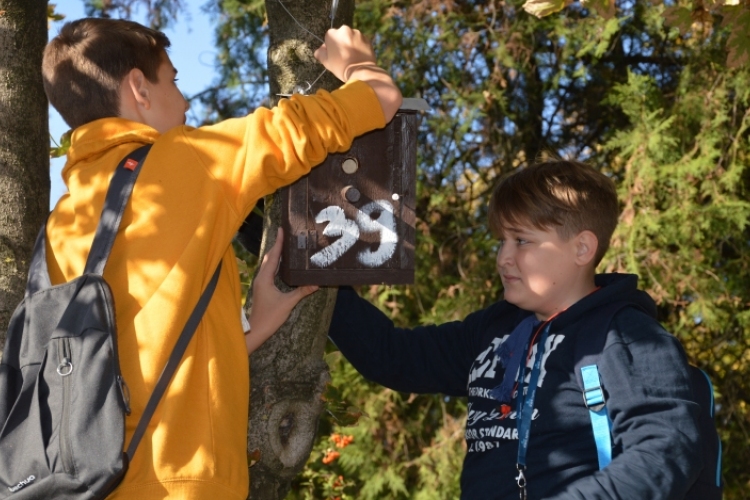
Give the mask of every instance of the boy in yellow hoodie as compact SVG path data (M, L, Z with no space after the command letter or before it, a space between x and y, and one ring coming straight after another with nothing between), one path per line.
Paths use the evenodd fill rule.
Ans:
M47 226L47 258L52 284L64 283L81 274L99 218L108 184L116 165L128 153L145 144L153 144L133 190L104 275L114 294L121 370L130 390L132 414L126 419L126 446L183 326L220 260L223 267L214 295L180 365L150 423L122 483L109 498L244 499L248 493L246 446L249 386L248 354L278 328L294 305L314 288L259 299L272 308L253 307L252 330L244 336L240 320L240 286L231 240L258 199L304 175L331 152L346 151L354 137L385 125L399 108L402 96L388 74L377 66L371 47L358 31L345 27L327 32L325 44L314 53L326 68L346 84L338 90L309 96L294 96L272 109L260 108L247 116L197 128L185 126L187 103L175 84L177 72L166 53L169 41L164 34L125 20L82 19L66 24L45 49L43 68L45 87L49 100L74 131L63 175L68 191L55 206ZM278 244L270 256L278 260Z

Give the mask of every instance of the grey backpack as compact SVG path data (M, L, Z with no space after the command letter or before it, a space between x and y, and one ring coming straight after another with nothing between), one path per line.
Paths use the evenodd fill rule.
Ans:
M65 284L51 287L46 262L44 225L35 244L25 297L11 317L0 369L0 499L22 500L27 499L103 499L120 483L150 419L186 349L212 295L219 275L220 265L201 296L180 337L139 421L133 438L124 453L125 415L130 413L127 385L121 376L117 348L115 312L111 291L102 275L136 178L150 146L141 148L126 156L118 166L110 183L101 217L83 275Z

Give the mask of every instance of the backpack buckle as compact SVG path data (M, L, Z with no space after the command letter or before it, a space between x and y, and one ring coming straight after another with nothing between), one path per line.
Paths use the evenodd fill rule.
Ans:
M597 412L603 409L606 403L599 376L598 369L596 365L581 367L581 376L582 374L584 388L583 393L583 398L586 408L592 411Z
M606 404L606 401L604 397L603 392L600 386L594 388L588 389L583 392L583 397L584 403L587 409L597 412L604 408Z

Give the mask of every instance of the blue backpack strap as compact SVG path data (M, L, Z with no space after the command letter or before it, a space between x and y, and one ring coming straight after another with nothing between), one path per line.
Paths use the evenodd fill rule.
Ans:
M577 336L575 351L575 362L574 373L583 393L584 403L588 409L596 446L599 465L600 470L605 467L612 461L612 438L611 434L612 422L607 412L605 388L602 384L597 364L604 349L610 324L615 315L621 310L627 307L637 307L630 303L622 301L605 304L596 309L591 316L583 319L580 324L580 332Z
M717 434L718 451L717 452L717 461L715 481L716 486L720 488L722 487L721 478L721 468L722 444ZM714 392L713 385L707 373L703 370L698 368L698 369L705 378L707 382L709 388L710 396L710 416L712 420L715 416L715 411Z
M700 418L701 432L707 442L703 444L707 452L705 453L704 462L708 468L713 464L705 463L705 457L716 457L716 465L715 469L711 471L713 483L720 493L723 488L721 478L721 465L722 443L715 429L714 419L715 413L714 391L712 382L708 374L704 370L690 365L691 381L693 385L694 397L701 406L702 410L708 408L709 414L709 418ZM701 401L700 396L708 396L708 401ZM702 494L706 498L714 498L706 494ZM709 442L709 438L713 438L714 443ZM700 386L705 380L705 387Z
M606 411L606 403L600 380L598 368L596 364L584 366L580 369L583 385L583 396L585 404L589 411L592 428L596 446L599 465L600 470L606 467L612 461L612 444L611 433L612 423Z

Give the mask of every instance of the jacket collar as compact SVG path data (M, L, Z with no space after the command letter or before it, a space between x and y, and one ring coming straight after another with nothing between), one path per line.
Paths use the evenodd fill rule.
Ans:
M609 273L595 275L595 283L599 289L575 303L553 320L553 330L560 330L580 320L583 315L596 314L596 309L604 305L614 302L626 302L643 311L655 319L657 314L656 304L646 291L638 290L638 276L634 274Z
M575 323L585 315L597 313L596 309L601 306L618 301L630 303L655 319L657 314L656 304L647 292L638 289L638 276L634 274L609 273L607 274L596 274L595 279L595 284L599 289L583 298L553 319L551 326L552 331L559 331ZM511 306L518 311L512 324L516 325L534 313Z
M119 145L127 143L134 143L134 146L154 143L161 136L155 129L143 124L119 118L105 118L82 125L74 130L71 137L71 145L67 154L67 160L62 172L63 179L67 184L72 170L81 163L93 160L100 156L110 149Z

